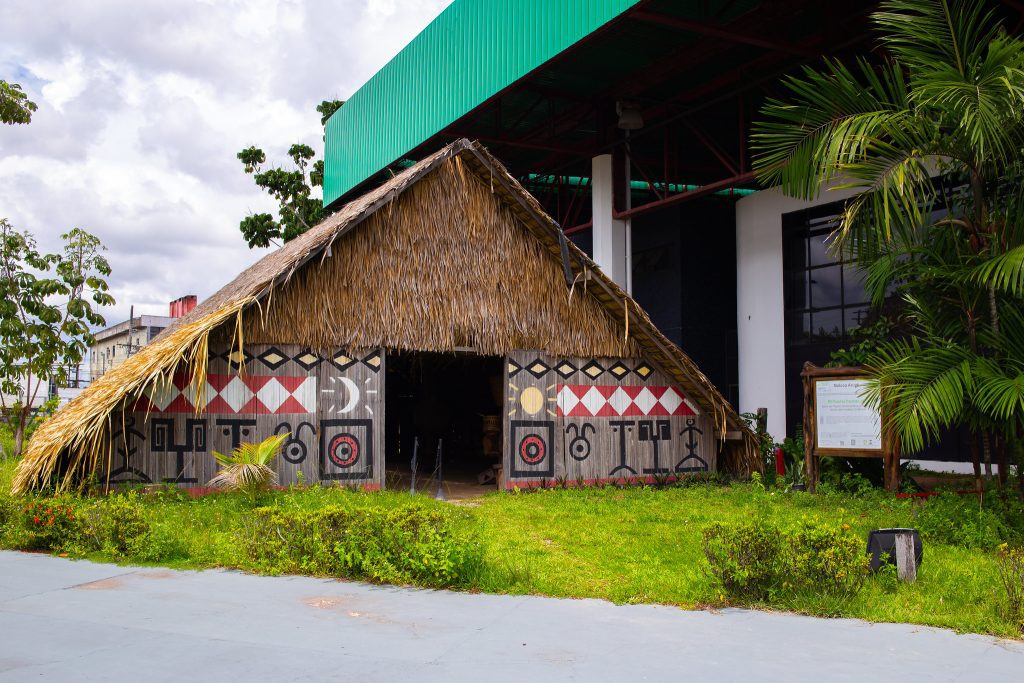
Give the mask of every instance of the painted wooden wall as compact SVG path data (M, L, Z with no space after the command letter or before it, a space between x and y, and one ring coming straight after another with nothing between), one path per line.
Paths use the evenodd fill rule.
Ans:
M717 450L711 420L660 372L641 360L592 358L564 358L526 351L513 353L507 360L507 381L504 467L506 488L538 484L542 479L592 482L638 478L653 479L660 476L715 470Z
M290 433L276 467L281 485L296 482L300 471L305 482L336 482L378 487L383 483L384 393L384 354L381 349L352 354L341 351L323 355L294 346L256 345L245 348L244 358L223 348L212 351L203 391L206 401L204 412L196 414L193 403L194 391L185 378L176 378L175 385L160 391L151 391L134 405L132 411L114 417L110 481L148 483L173 482L186 487L205 487L218 468L211 452L228 453L241 442L257 442L273 434ZM244 372L239 374L239 364L244 362Z

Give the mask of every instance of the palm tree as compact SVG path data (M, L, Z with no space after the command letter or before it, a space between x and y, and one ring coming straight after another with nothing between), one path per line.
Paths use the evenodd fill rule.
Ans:
M894 291L902 298L909 335L882 345L866 364L874 380L871 396L907 452L918 452L947 426L968 425L981 439L984 452L1018 449L1024 421L1024 326L1024 191L1024 41L1006 33L987 4L979 0L887 0L871 18L881 34L882 64L859 59L852 68L834 60L783 81L790 98L765 103L753 132L754 164L760 180L798 198L814 199L824 186L859 189L860 193L846 203L832 246L853 256L866 271L866 287L877 305ZM976 437L972 451L980 478L980 460Z
M214 451L213 455L221 468L213 478L208 482L209 486L223 488L233 491L241 491L251 494L265 490L276 481L276 475L270 464L277 456L285 440L289 437L290 432L269 437L258 443L242 442L232 453L227 455Z

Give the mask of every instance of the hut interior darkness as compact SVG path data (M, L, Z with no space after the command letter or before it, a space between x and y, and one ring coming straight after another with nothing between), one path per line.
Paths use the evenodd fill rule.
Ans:
M481 356L468 350L450 354L411 352L388 353L385 380L386 486L403 490L437 487L441 481L463 485L496 485L501 461L501 414L503 406L503 359L495 356Z
M299 480L381 488L390 469L397 487L411 473L412 439L419 439L417 472L434 472L438 440L449 472L474 478L490 469L504 488L537 486L563 479L581 483L662 476L723 468L744 474L759 466L754 435L691 360L652 325L645 312L570 241L532 198L480 144L460 140L412 166L257 263L172 326L129 361L106 374L36 431L14 481L16 492L52 485L62 489L92 477L109 484L167 482L200 489L216 474L213 454L276 434L289 433L276 467L282 485Z

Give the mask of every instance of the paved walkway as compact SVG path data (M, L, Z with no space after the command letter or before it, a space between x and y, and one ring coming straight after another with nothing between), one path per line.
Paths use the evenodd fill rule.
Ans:
M75 562L43 555L0 552L0 680L244 680L455 681L638 680L929 680L1022 680L1024 644L921 627L870 624L854 620L825 620L741 610L691 612L661 606L616 606L602 601L480 595L384 587L302 577L261 577L221 571L185 572Z

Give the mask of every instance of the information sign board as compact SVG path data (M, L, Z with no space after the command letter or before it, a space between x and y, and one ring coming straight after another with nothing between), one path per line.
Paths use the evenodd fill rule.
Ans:
M817 447L821 449L882 450L881 421L877 410L868 405L865 397L868 381L864 379L843 378L839 379L816 379L814 391Z

